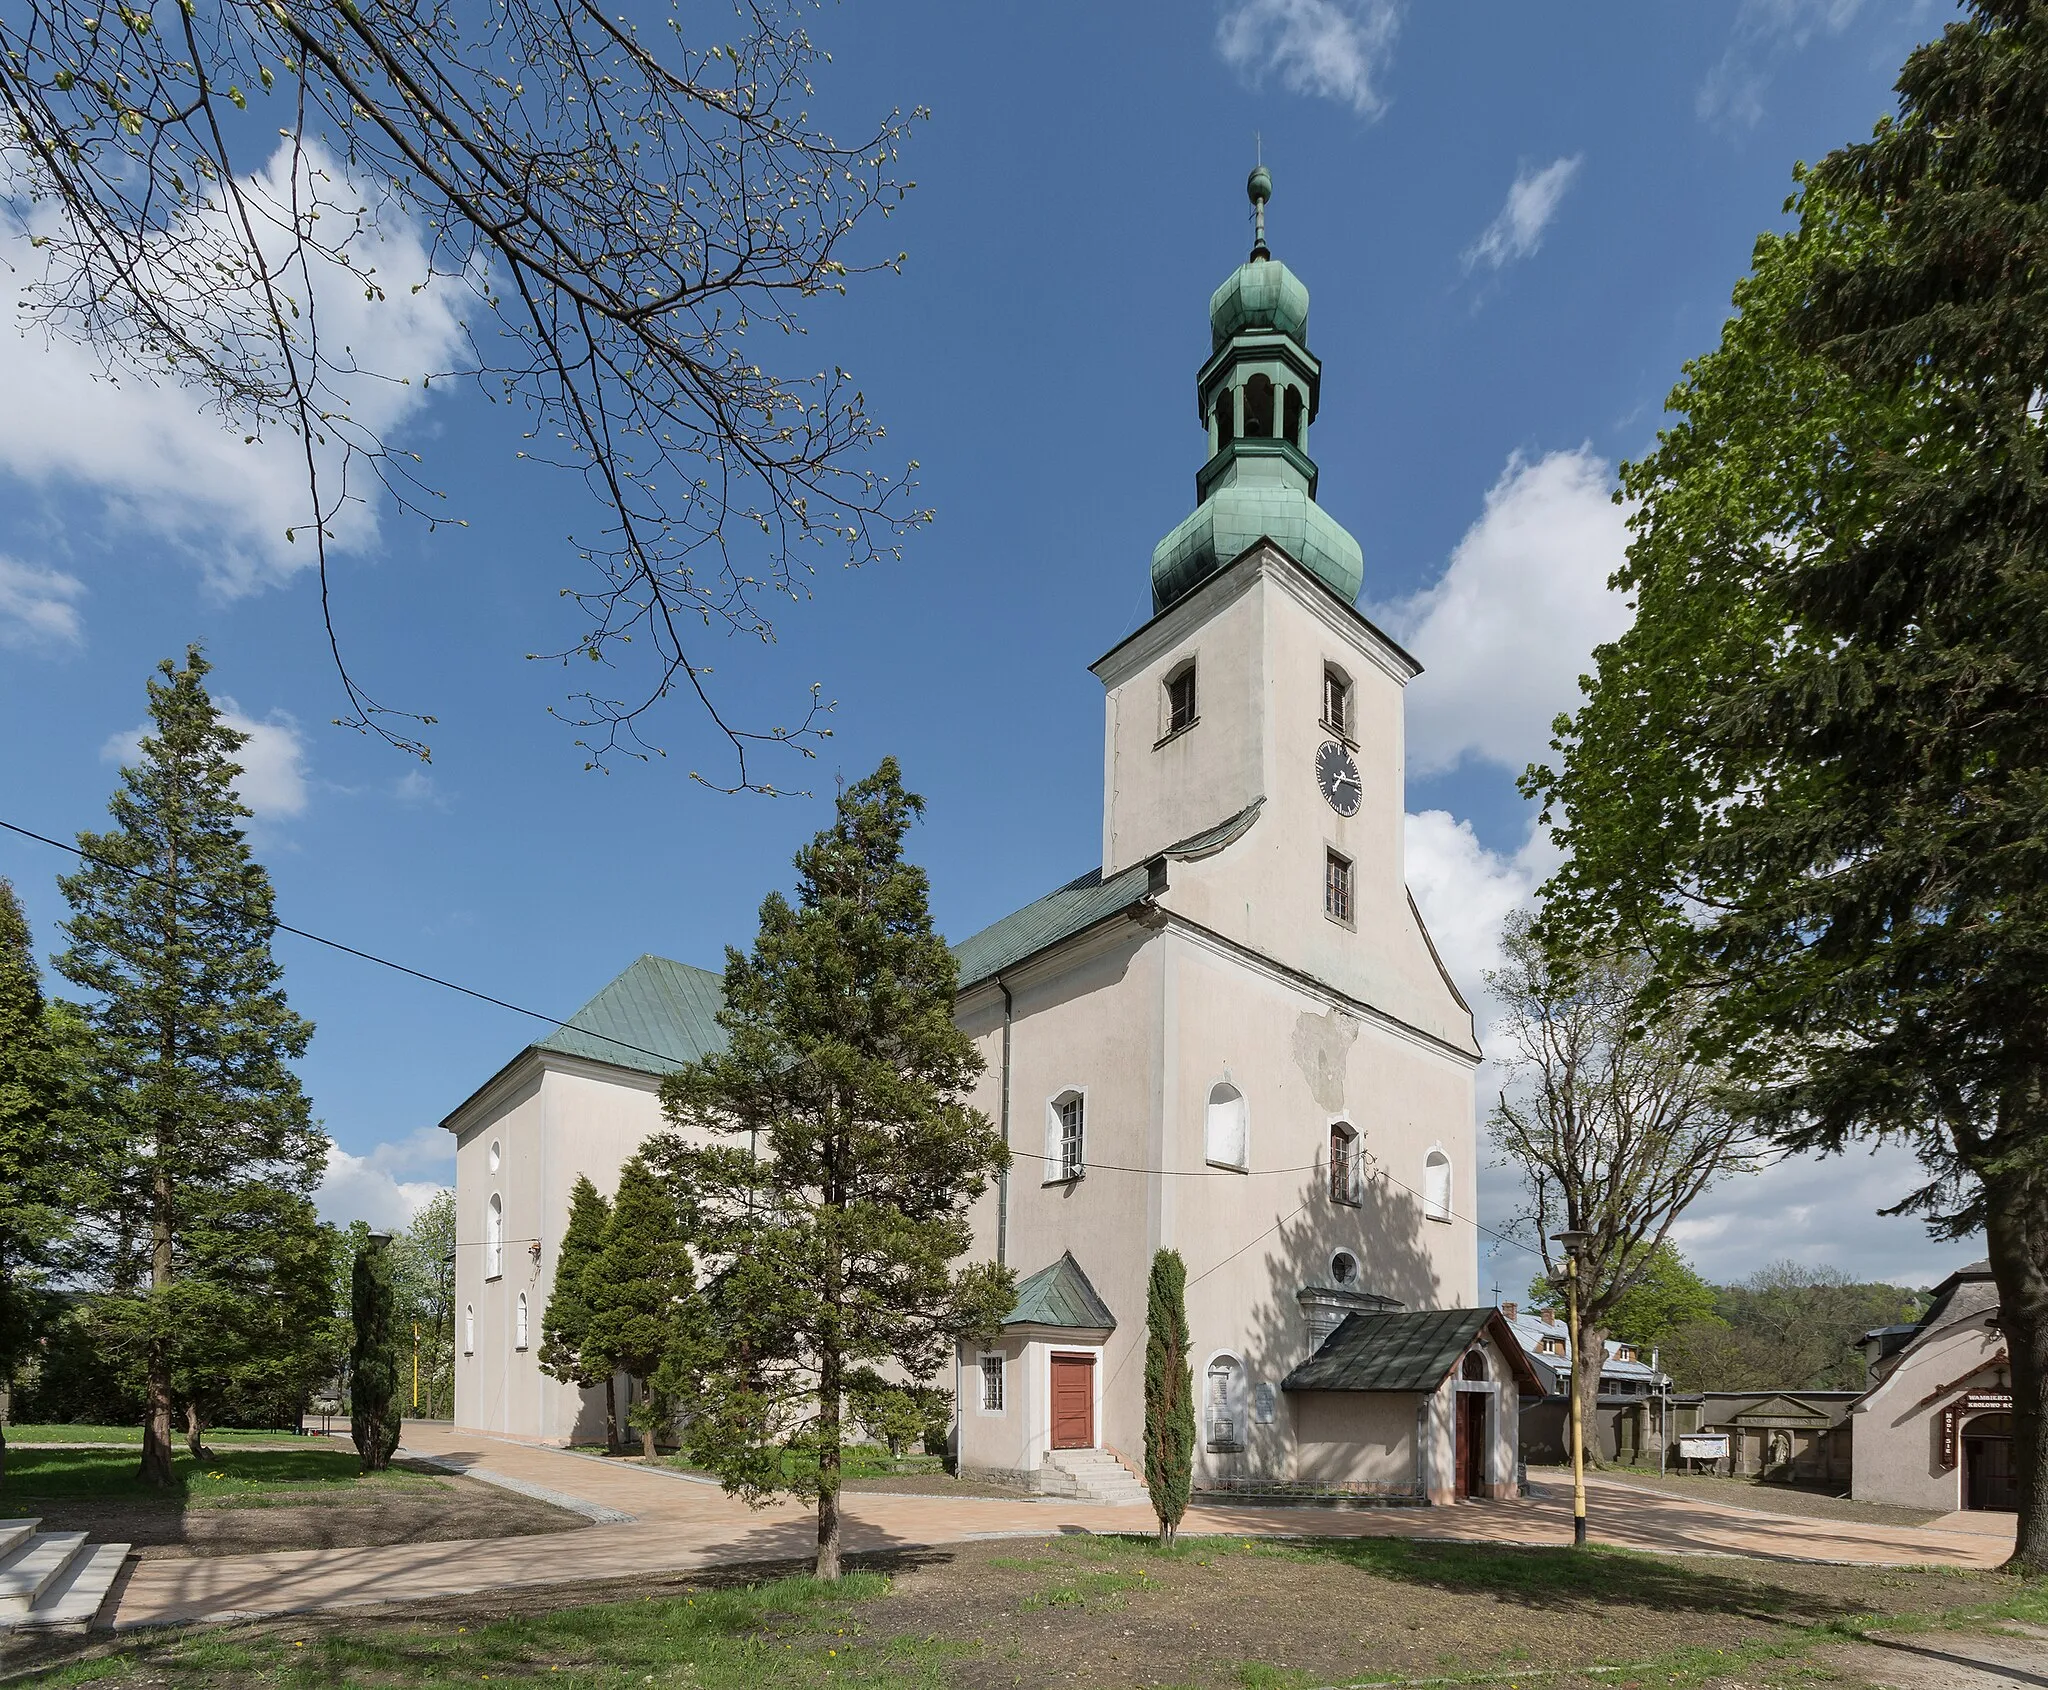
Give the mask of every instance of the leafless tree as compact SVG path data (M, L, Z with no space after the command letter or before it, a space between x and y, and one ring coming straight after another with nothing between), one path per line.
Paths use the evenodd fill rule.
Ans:
M717 631L772 641L771 600L798 597L821 551L856 565L888 554L925 514L864 456L883 434L845 371L787 374L810 300L903 257L859 258L849 241L864 218L901 203L895 160L909 118L894 112L856 146L834 142L807 113L821 54L802 25L807 0L684 3L636 18L586 0L183 0L88 7L55 0L0 0L0 196L47 266L20 279L30 320L93 346L110 371L185 382L251 441L285 429L304 465L307 518L293 537L317 550L325 627L353 726L424 756L423 716L384 707L355 679L337 631L327 554L342 507L379 490L434 523L450 520L417 455L382 437L349 399L374 381L458 376L525 415L526 454L582 475L601 514L575 551L589 574L563 588L589 619L559 658L586 657L615 672L565 706L593 765L656 749L643 731L652 705L680 687L702 702L732 755L724 789L775 790L748 759L764 740L810 752L826 731L817 691L793 726L742 728L719 711L699 646ZM376 302L450 285L473 295L457 370L367 370L320 328L319 301L347 285ZM379 274L376 234L396 222L419 231L427 262L414 277Z
M1649 970L1641 960L1625 956L1561 957L1546 949L1527 916L1511 917L1504 938L1505 965L1487 978L1503 1009L1499 1061L1508 1078L1489 1122L1494 1149L1522 1176L1527 1196L1520 1227L1536 1234L1547 1277L1561 1306L1566 1300L1567 1256L1552 1234L1568 1230L1586 1234L1579 1256L1578 1323L1569 1336L1579 1367L1582 1425L1591 1428L1608 1322L1616 1305L1648 1273L1654 1252L1686 1209L1721 1177L1758 1167L1759 1143L1725 1098L1721 1075L1692 1054L1688 1004L1668 999L1650 1016L1641 1001ZM1597 1456L1597 1440L1588 1438L1588 1459Z

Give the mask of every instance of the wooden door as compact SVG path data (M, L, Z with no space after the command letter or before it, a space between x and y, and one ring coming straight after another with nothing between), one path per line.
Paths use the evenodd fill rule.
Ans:
M1456 1495L1461 1499L1484 1497L1486 1493L1485 1435L1486 1431L1486 1394L1478 1392L1460 1392L1457 1398L1455 1462L1456 1470Z
M1092 1449L1095 1444L1093 1409L1095 1358L1091 1355L1055 1352L1051 1358L1051 1404L1052 1444L1055 1449Z
M1967 1424L1963 1441L1965 1475L1964 1484L1964 1507L1974 1510L2017 1511L2017 1475L2013 1460L2012 1419L2007 1415L1985 1415Z

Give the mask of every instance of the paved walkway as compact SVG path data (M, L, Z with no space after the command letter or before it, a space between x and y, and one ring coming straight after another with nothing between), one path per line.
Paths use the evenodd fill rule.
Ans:
M632 1518L569 1534L143 1562L136 1565L115 1610L117 1628L454 1596L479 1591L631 1577L718 1565L805 1558L815 1549L813 1513L790 1502L754 1511L708 1484L661 1471L415 1423L406 1429L406 1452L562 1502L598 1519ZM1597 1541L1641 1549L1860 1562L1991 1566L2009 1553L2009 1540L1943 1527L1882 1527L1770 1514L1596 1482L1591 1512ZM845 1544L850 1553L915 1548L979 1538L1155 1530L1149 1509L1062 1501L847 1494ZM1434 1510L1191 1509L1182 1527L1186 1534L1414 1537L1553 1546L1570 1541L1569 1494L1546 1487L1539 1497Z

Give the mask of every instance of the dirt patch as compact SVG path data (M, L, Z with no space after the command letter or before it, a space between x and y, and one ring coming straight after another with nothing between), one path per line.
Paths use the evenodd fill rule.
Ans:
M44 1531L85 1531L96 1542L129 1542L140 1560L247 1554L275 1550L366 1547L392 1544L532 1535L578 1529L591 1524L584 1516L474 1480L447 1476L394 1488L367 1488L303 1503L264 1496L239 1505L186 1503L176 1499L14 1499L9 1509L39 1516Z
M2014 1690L2018 1687L2048 1686L2048 1630L2028 1627L2003 1628L1998 1634L1918 1633L1906 1636L1871 1635L1867 1642L1818 1651L1812 1661L1851 1684L1879 1687L1883 1690Z
M1622 1484L1694 1500L1794 1516L1887 1525L1921 1526L1943 1517L1940 1511L1864 1502L1795 1487L1720 1476L1672 1473L1663 1475L1605 1468L1588 1476L1595 1483ZM1570 1469L1562 1467L1530 1468L1531 1479L1570 1486Z

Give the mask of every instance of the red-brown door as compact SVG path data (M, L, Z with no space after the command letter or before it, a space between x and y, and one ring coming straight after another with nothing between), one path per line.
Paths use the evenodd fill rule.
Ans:
M1094 1447L1093 1403L1095 1357L1088 1355L1056 1353L1051 1356L1051 1402L1052 1444L1055 1449L1088 1449Z
M1456 1494L1462 1500L1486 1495L1485 1435L1486 1431L1486 1394L1478 1392L1460 1392L1457 1398L1456 1431Z

